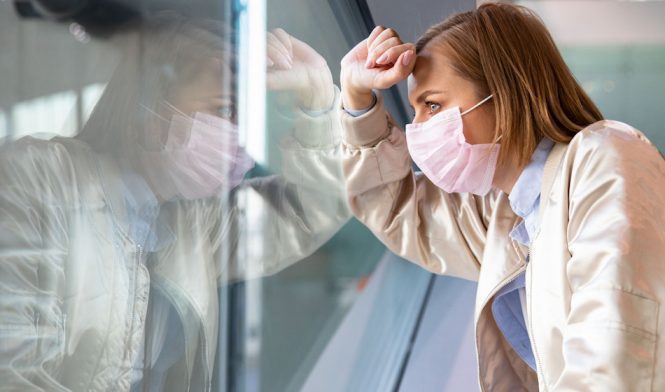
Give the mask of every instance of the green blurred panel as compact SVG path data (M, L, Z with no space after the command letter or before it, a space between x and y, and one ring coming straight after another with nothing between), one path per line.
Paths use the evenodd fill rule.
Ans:
M576 77L590 96L597 104L606 118L625 122L643 131L647 136L661 151L665 150L665 98L665 45L622 46L568 46L561 48L562 55Z

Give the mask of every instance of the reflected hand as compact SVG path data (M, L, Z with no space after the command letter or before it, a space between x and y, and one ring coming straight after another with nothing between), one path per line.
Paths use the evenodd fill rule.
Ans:
M372 100L371 91L375 89L387 89L408 77L413 70L415 63L415 45L411 43L403 43L395 31L378 25L371 33L367 39L361 42L345 55L341 62L341 73L342 97L345 109L363 109L369 106Z
M295 38L282 29L275 29L267 34L267 63L268 67L267 80L268 88L274 91L290 91L296 94L299 107L307 111L326 110L332 106L334 99L334 87L330 70L324 58L307 44Z

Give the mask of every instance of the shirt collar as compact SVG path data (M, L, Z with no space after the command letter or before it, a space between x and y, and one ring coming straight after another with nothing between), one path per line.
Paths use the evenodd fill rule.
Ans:
M160 205L157 198L143 178L136 174L123 164L120 173L123 186L123 196L129 224L128 233L131 239L137 244L143 246L146 251L152 252L157 251L163 248L174 240L174 235L167 224L161 219L160 212Z
M546 160L550 152L554 145L553 141L544 137L537 147L532 156L530 161L521 173L510 194L509 199L512 210L518 215L524 219L533 211L540 196L543 172Z

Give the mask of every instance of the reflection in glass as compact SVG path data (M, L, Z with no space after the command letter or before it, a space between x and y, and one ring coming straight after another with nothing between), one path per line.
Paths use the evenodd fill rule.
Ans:
M219 297L221 288L230 283L274 274L312 254L329 240L349 219L338 156L340 139L335 110L338 95L325 60L311 47L280 29L267 33L267 87L273 91L279 117L279 171L258 165L243 146L250 146L252 132L239 126L237 64L234 32L218 21L191 19L171 13L150 17L125 28L118 38L124 56L106 86L91 84L76 93L64 93L14 107L13 139L0 154L0 378L13 390L209 390L216 363L225 353L218 352L221 314L227 311ZM58 127L76 107L73 119L86 118L96 97L100 96L79 134L76 127ZM59 134L50 138L26 136L36 130ZM272 123L260 132L272 133Z
M77 130L76 118L71 116L71 112L75 107L77 97L74 91L66 91L26 101L20 102L14 105L12 109L13 130L12 134L13 138L18 138L30 134L38 134L42 132L55 132L61 135L68 136L74 135Z

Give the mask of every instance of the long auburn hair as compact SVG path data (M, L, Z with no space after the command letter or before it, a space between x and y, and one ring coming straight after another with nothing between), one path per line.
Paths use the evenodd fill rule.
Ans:
M522 168L528 163L533 152L543 137L562 143L568 143L577 132L595 122L603 119L601 112L581 87L565 63L546 27L534 12L524 7L506 3L486 3L472 11L456 14L429 28L416 42L416 53L420 52L428 45L440 45L448 50L450 63L457 74L475 84L479 98L492 94L496 121L495 137L502 133L499 161L503 163L510 161Z

